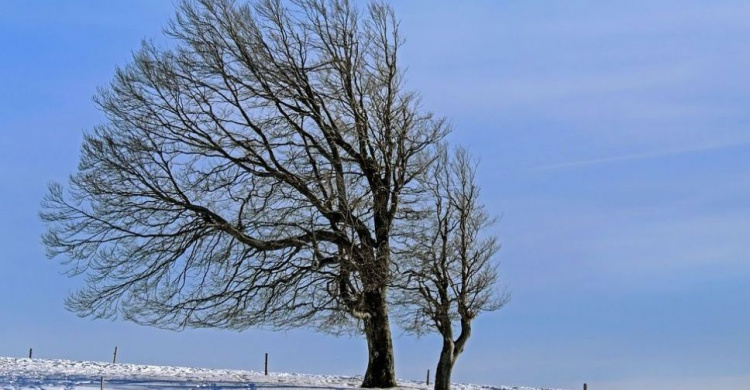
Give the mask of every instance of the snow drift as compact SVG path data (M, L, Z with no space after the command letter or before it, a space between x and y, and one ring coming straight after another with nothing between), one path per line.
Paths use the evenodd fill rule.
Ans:
M59 360L0 358L0 389L5 390L17 389L70 390L100 388L102 377L105 389L124 390L157 389L161 390L184 389L259 389L305 390L310 389L318 390L327 389L343 390L350 388L357 388L362 381L361 377L329 375L314 375L279 373L271 373L267 376L259 372L249 371L142 365L130 364ZM553 390L524 387L497 387L459 384L452 387L458 390ZM424 390L431 388L422 382L403 380L398 382L401 389Z

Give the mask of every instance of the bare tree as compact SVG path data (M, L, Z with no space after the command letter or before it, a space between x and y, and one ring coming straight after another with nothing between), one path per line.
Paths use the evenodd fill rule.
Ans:
M43 239L50 257L61 255L70 273L86 275L86 285L67 299L68 307L83 317L120 318L161 328L217 327L241 330L255 325L279 329L310 325L326 332L363 331L368 342L369 358L363 387L392 387L396 385L387 300L392 277L391 236L410 219L409 205L419 196L415 178L424 174L434 158L434 148L449 130L443 120L421 110L416 95L405 90L397 56L402 41L392 9L381 3L371 3L363 13L346 0L263 0L241 5L229 0L199 0L182 2L176 17L165 31L171 41L166 49L146 42L128 66L117 70L110 87L100 90L95 100L108 120L85 135L80 163L65 192L60 184L51 185L41 213L48 229Z
M395 294L399 309L397 318L406 331L420 335L429 332L436 332L442 336L442 348L435 375L435 390L446 390L450 388L451 374L456 360L463 351L472 331L472 322L481 312L498 310L508 302L509 294L497 290L497 264L493 260L499 248L497 237L488 234L487 230L495 221L480 202L480 190L475 181L476 166L465 149L458 148L452 155L444 148L424 183L431 198L430 206L423 220L423 227L420 234L413 234L409 239L413 240L403 253L414 260L402 273L401 287ZM453 330L458 327L458 336Z

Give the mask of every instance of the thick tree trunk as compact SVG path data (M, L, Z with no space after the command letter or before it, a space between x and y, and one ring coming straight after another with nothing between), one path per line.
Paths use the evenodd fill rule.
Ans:
M454 341L449 339L443 339L443 345L436 371L435 378L435 383L434 390L450 390L452 369L455 361L454 356Z
M394 366L394 358L390 327L385 298L386 291L369 292L365 293L365 299L372 317L364 321L364 328L368 344L369 360L362 387L367 388L387 388L396 387L396 382Z

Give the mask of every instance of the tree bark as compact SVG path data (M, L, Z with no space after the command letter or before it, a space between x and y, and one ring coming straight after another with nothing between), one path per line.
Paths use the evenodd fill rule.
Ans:
M450 390L452 369L455 361L454 356L454 342L450 339L444 339L439 361L436 369L434 390Z
M364 328L368 344L369 359L367 368L362 385L363 388L389 388L397 386L394 367L393 348L390 327L387 310L385 287L381 291L369 292L365 292L365 301L370 310L371 317L364 321Z

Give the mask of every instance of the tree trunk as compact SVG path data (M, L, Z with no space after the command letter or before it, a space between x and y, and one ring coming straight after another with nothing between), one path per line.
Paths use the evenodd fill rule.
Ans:
M449 339L443 339L443 346L437 367L435 377L435 383L434 390L450 390L451 376L454 363L454 341Z
M391 388L397 385L395 376L393 347L386 303L385 299L386 295L384 287L382 291L368 292L365 293L365 300L372 318L364 320L364 328L368 344L369 360L362 387L367 388Z

